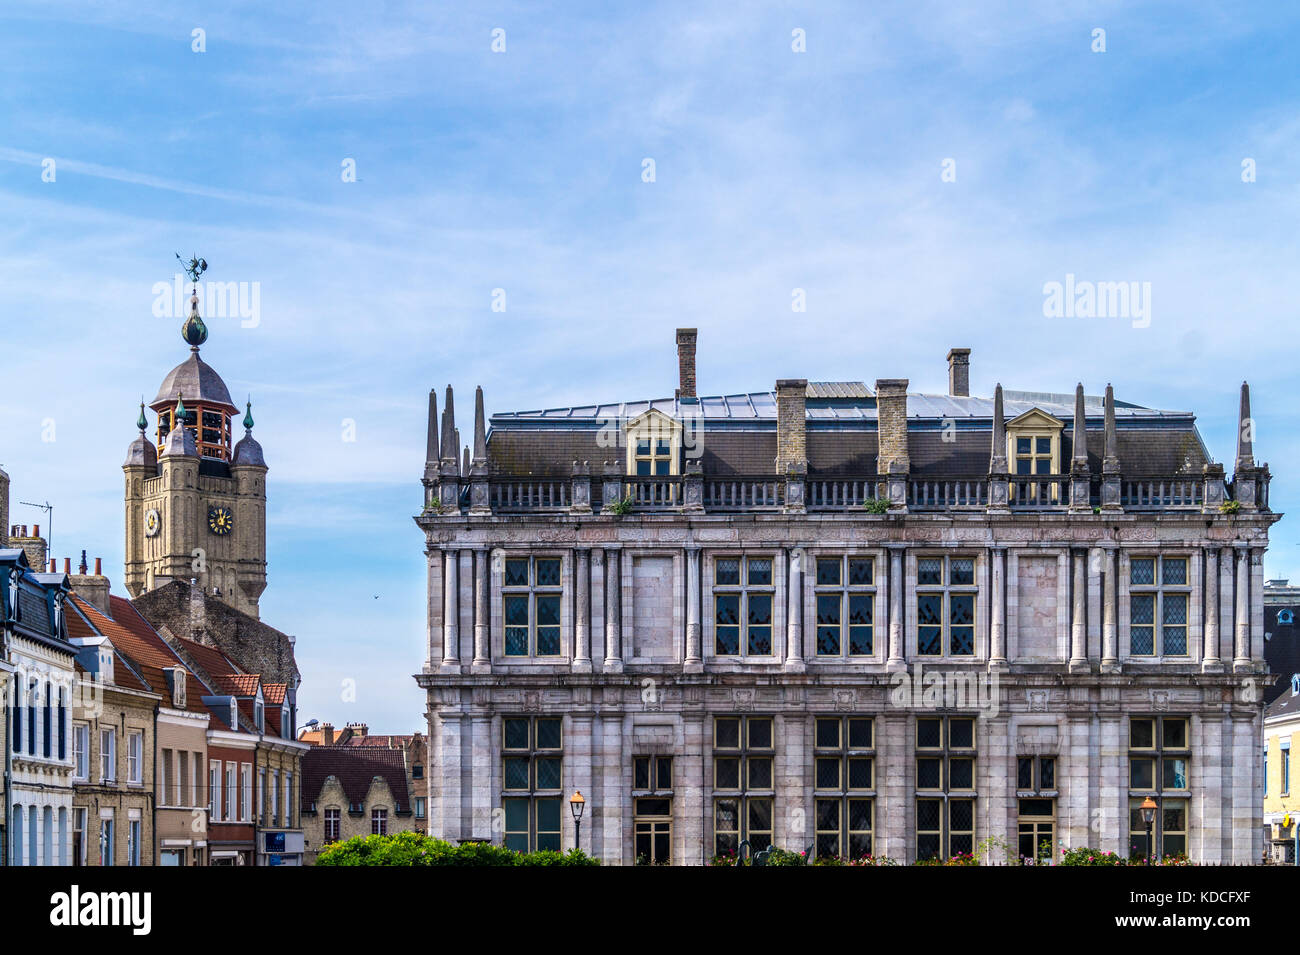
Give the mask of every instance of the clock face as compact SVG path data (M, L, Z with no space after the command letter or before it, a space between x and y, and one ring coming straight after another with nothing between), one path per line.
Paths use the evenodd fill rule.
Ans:
M233 528L233 514L227 506L212 506L208 512L208 522L210 531L219 536L229 535Z
M152 537L157 536L161 528L160 512L156 509L151 509L146 513L144 522L146 537Z

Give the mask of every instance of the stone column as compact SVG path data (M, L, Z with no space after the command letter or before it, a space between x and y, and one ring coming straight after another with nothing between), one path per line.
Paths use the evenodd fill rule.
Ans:
M575 570L575 599L576 607L574 631L573 670L588 673L592 667L590 655L590 622L591 614L589 568L590 550L585 548L581 548L576 551Z
M474 623L474 649L473 668L478 669L491 670L489 578L489 554L487 550L479 549L474 552L475 588Z
M444 550L445 573L444 578L443 647L443 655L442 666L447 667L459 667L459 639L458 578L459 554L455 549Z
M1220 621L1220 586L1219 555L1217 547L1206 547L1205 552L1205 590L1202 670L1216 672L1222 670L1222 662L1219 655Z
M621 595L622 583L619 550L615 548L607 548L605 553L606 579L605 631L606 639L604 669L611 672L621 672L623 664L620 653L621 619Z
M990 549L991 581L991 596L990 654L989 663L990 668L1007 666L1005 617L1006 613L1005 578L1006 548L995 547Z
M688 670L702 670L702 632L700 614L701 588L701 556L699 547L688 547L685 552L686 568L686 645L685 664Z
M890 669L905 669L906 665L904 649L903 624L903 608L905 584L904 569L904 549L900 547L892 547L889 552L890 566L888 584L889 626L889 653L887 665Z
M1243 544L1236 547L1236 559L1235 632L1234 671L1250 667L1250 610L1249 605L1250 583L1250 555L1249 548Z
M1262 597L1263 589L1263 560L1264 548L1256 546L1251 548L1248 569L1251 583L1250 593L1256 596L1254 600L1248 602L1249 640L1247 645L1249 657L1253 664L1262 664L1264 660L1264 609Z
M1089 667L1086 656L1086 571L1085 552L1080 549L1072 552L1073 570L1073 588L1072 603L1070 671L1087 671Z
M803 624L802 603L804 551L800 548L794 548L789 551L788 566L788 583L787 644L784 668L789 671L801 672L806 669L802 653Z
M1103 549L1105 565L1104 569L1103 590L1102 658L1101 665L1102 672L1118 672L1120 668L1118 656L1117 593L1117 571L1116 552L1114 548L1108 547Z

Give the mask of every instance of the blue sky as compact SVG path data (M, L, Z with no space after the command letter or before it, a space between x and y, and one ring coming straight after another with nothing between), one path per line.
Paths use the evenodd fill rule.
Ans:
M1274 508L1291 510L1299 461L1293 429L1300 135L1294 55L1300 11L1290 3L818 3L466 4L219 4L8 2L0 10L0 463L13 478L13 522L43 520L18 501L53 501L55 555L100 554L121 593L121 464L138 408L185 353L177 319L153 317L153 284L175 276L174 251L206 257L212 281L259 282L262 303L256 328L213 316L204 353L239 398L250 393L269 466L269 581L262 617L298 637L303 717L368 722L379 733L422 728L424 703L410 676L424 659L424 558L417 528L427 389L455 384L466 438L474 385L483 385L489 411L671 395L675 383L674 326L698 326L701 393L768 389L779 376L851 381L909 376L914 390L944 390L948 347L972 347L972 388L1100 392L1109 380L1122 400L1195 412L1212 456L1231 465L1239 382L1252 381L1259 453L1274 469ZM1151 326L1116 318L1044 318L1044 282L1079 280L1151 282ZM1265 572L1300 578L1300 538L1287 520L1276 528ZM792 289L805 289L807 312L791 312ZM342 701L341 681L356 680L356 702ZM1242 182L1243 159L1255 160L1256 182ZM490 310L496 288L506 290L506 312ZM355 160L357 182L341 181L344 160ZM1092 52L1094 29L1105 29L1106 52ZM791 50L794 29L805 31L806 53ZM205 30L206 52L192 52L194 29ZM655 160L655 182L642 181L643 159ZM505 30L505 52L490 49L495 28ZM44 159L55 159L55 181L41 181ZM944 159L955 161L956 181L941 180Z

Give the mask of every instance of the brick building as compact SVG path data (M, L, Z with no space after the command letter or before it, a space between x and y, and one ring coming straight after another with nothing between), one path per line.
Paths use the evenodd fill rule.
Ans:
M1105 396L995 390L992 398L969 395L970 350L951 350L947 394L914 394L904 378L852 383L781 379L771 391L697 398L694 330L680 330L676 398L495 414L488 427L481 389L476 395L472 452L460 455L451 387L440 419L431 393L421 528L428 561L428 656L416 679L428 696L432 834L452 839L485 838L526 849L572 846L575 832L565 801L577 789L587 798L582 847L610 862L699 864L747 843L854 856L870 852L908 861L973 851L987 838L1012 855L1035 856L1043 846L1092 846L1125 854L1147 848L1137 807L1148 795L1159 802L1154 851L1210 862L1256 862L1263 851L1260 682L1265 674L1262 559L1271 523L1268 468L1255 460L1246 385L1232 481L1203 445L1192 413L1159 410Z
M156 711L162 701L130 658L119 652L115 639L120 634L115 622L73 592L67 622L77 654L77 702L72 715L73 787L72 864L94 866L155 865L155 795Z
M352 745L313 745L303 758L302 814L308 864L314 861L321 849L332 842L357 836L394 834L401 831L423 831L423 820L417 819L413 810L408 762L403 747Z

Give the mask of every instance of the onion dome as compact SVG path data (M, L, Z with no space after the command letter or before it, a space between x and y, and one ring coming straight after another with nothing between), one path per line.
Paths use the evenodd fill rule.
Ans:
M232 467L251 466L266 468L262 447L250 433L254 423L251 413L251 399L246 406L246 413L243 420L245 435L235 446L231 463Z

